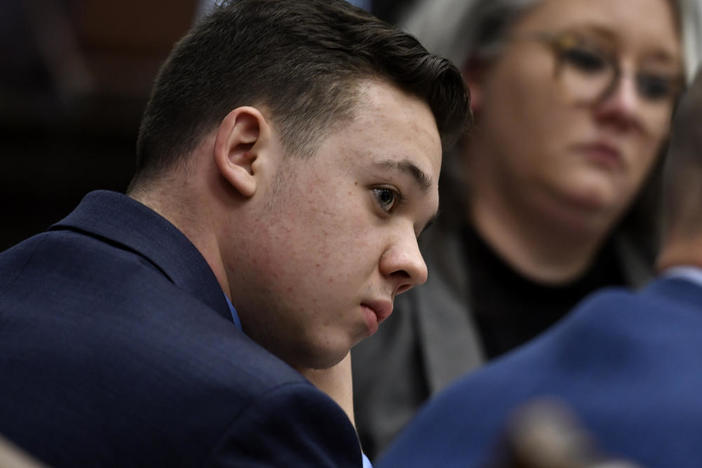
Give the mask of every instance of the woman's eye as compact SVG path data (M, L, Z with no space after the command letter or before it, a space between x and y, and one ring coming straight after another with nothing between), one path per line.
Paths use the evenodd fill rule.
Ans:
M399 193L395 190L390 188L382 187L372 188L375 197L383 211L390 213L394 209L397 204L399 200Z
M675 81L667 77L651 73L639 73L636 78L638 90L642 97L652 101L670 98L675 94Z
M599 72L605 70L607 66L607 62L602 55L592 50L579 46L574 46L561 50L561 60L565 63L577 69L582 72L590 74Z

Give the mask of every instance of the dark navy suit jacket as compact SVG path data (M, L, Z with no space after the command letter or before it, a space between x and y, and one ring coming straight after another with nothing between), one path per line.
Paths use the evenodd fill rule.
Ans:
M669 278L657 280L639 293L613 289L594 295L541 337L455 383L429 403L382 457L375 467L483 467L491 457L509 415L519 405L536 397L556 397L570 406L585 427L594 437L599 448L608 455L625 457L648 467L702 467L702 287L686 280Z
M29 239L0 254L0 433L43 461L56 466L193 466L280 467L361 466L361 452L353 427L342 409L294 370L251 340L235 327L222 290L204 258L179 230L153 211L126 196L110 192L95 192L88 194L74 212L46 232Z

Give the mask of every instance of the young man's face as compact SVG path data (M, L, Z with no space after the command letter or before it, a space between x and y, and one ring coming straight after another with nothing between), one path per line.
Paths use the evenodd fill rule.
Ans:
M290 156L281 159L263 211L252 228L246 258L239 259L247 270L237 276L246 278L247 288L238 287L233 299L248 335L295 367L327 367L337 362L359 341L375 332L380 322L389 315L396 295L426 281L427 271L416 238L436 214L438 207L438 183L441 161L441 142L433 116L427 104L383 82L364 81L353 119L340 125L323 139L315 155L305 158Z

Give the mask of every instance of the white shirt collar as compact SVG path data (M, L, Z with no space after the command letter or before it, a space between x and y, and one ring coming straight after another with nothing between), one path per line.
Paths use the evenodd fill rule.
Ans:
M666 278L679 278L687 280L702 286L702 268L697 266L689 265L679 265L666 269L661 275Z

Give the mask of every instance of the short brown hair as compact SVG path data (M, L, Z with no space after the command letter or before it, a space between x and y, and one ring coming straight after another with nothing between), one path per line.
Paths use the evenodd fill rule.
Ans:
M244 105L265 106L280 131L282 142L288 152L308 153L332 123L352 111L358 81L365 78L383 79L427 102L433 113L444 145L451 144L466 127L470 115L468 94L459 71L448 60L429 53L416 39L343 0L235 0L220 6L177 43L159 73L141 124L137 145L137 177L158 173L192 151L204 134L214 128L232 109Z

